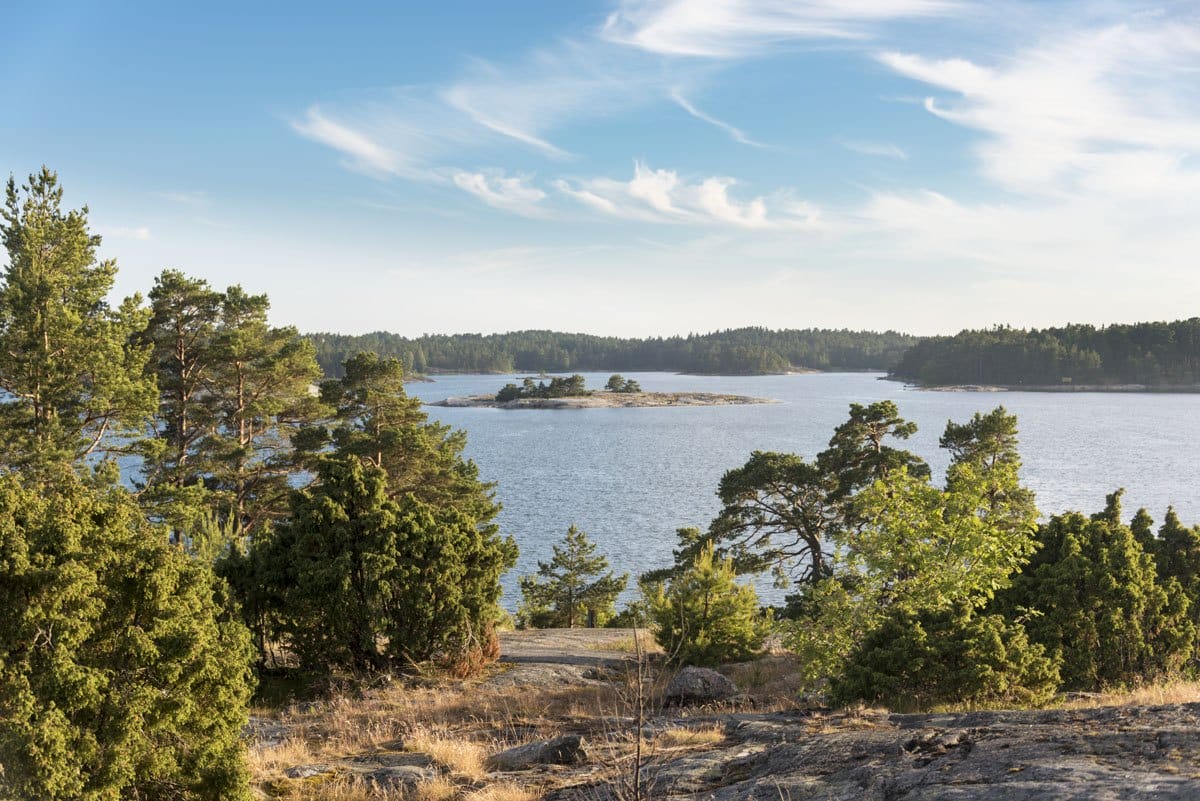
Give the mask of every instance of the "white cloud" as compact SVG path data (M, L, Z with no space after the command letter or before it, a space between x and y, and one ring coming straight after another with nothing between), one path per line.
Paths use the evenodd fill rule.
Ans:
M604 177L577 181L557 180L554 185L562 193L593 209L618 218L646 222L669 223L716 224L746 229L814 229L822 227L819 210L813 206L781 198L775 209L769 210L767 200L761 196L742 202L731 196L730 190L737 182L729 177L708 177L691 183L672 170L654 169L635 161L633 178L625 182Z
M308 109L303 120L292 121L292 128L301 135L339 151L348 158L343 164L352 169L374 175L384 174L394 175L401 171L402 163L400 155L389 148L374 141L367 135L325 115L315 104Z
M652 52L669 55L729 58L760 54L773 45L799 40L869 38L873 24L899 19L950 14L960 9L963 4L949 0L624 0L606 21L601 35L611 40Z
M544 191L530 184L525 176L508 176L499 171L481 172L472 172L458 171L453 174L453 181L456 186L480 199L489 206L525 216L540 217L546 215L546 210L540 205L547 195Z
M925 105L930 112L954 124L981 131L986 138L976 151L984 175L1008 189L1029 194L1061 195L1081 191L1121 191L1133 185L1146 190L1148 180L1167 186L1194 183L1195 175L1186 157L1200 155L1200 96L1195 79L1200 70L1200 28L1151 19L1145 27L1121 25L1067 34L1011 56L990 67L959 59L931 59L907 53L886 52L878 60L900 74L950 93L951 100L928 98Z
M908 159L908 155L905 150L892 143L861 140L847 140L840 143L848 150L864 155L886 158L904 161Z
M749 138L741 129L705 113L697 108L677 90L672 90L670 95L672 100L693 117L710 124L725 132L736 142L754 147L763 148L767 146Z

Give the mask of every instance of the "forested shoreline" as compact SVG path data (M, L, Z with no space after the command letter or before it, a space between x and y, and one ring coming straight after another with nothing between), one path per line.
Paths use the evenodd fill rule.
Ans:
M1030 330L1000 327L984 330L967 330L955 335L925 338L908 348L891 371L891 377L927 386L980 385L1046 387L1085 386L1097 388L1114 387L1200 387L1200 316L1185 320L1101 326L1079 325Z
M1200 317L1185 320L1100 326L1074 325L1042 329L1021 329L1008 326L963 331L951 336L920 337L902 333L820 329L773 330L755 327L680 336L639 339L532 330L486 335L476 334L424 335L413 339L385 332L356 335L321 333L305 335L315 349L318 363L328 377L341 377L341 364L359 351L399 359L408 374L467 373L654 371L730 375L781 374L798 370L839 371L877 370L888 372L889 377L928 387L979 385L1038 388L1200 388Z
M413 339L382 331L359 335L316 333L306 335L315 347L318 362L329 377L339 377L340 364L358 352L371 352L399 359L410 373L464 372L477 373L613 371L658 371L734 375L782 374L797 369L854 371L891 369L918 337L891 331L881 332L821 329L774 330L756 327L668 337L624 338L538 330L529 330L498 334L424 335Z

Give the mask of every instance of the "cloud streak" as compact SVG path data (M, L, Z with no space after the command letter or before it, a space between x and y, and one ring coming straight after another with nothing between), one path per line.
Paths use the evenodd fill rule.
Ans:
M791 42L827 39L840 40L859 40L871 38L876 24L899 19L948 15L960 11L963 4L950 0L623 0L605 22L601 34L608 40L658 54L723 59L760 55L774 47Z
M847 150L864 155L904 161L908 160L907 152L894 143L859 140L846 140L841 142L842 146Z
M396 175L402 172L402 160L399 154L389 148L374 141L367 135L325 115L317 105L308 108L303 119L292 122L292 128L300 135L338 151L345 157L343 164L349 168L370 175Z
M750 138L740 129L730 124L705 113L694 105L677 90L672 90L670 96L672 100L690 115L723 131L738 143L758 148L765 148L768 146Z

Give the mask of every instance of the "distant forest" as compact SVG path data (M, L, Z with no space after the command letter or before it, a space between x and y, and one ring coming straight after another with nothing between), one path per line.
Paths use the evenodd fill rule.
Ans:
M797 367L821 370L888 370L894 368L903 352L918 341L916 337L891 331L881 332L813 329L772 331L765 328L746 328L696 335L635 339L534 330L488 335L472 334L432 335L410 338L381 331L357 336L327 333L308 334L316 349L319 364L328 376L340 379L344 362L359 351L400 358L410 373L445 372L493 372L666 371L736 375L780 374Z
M1004 385L1104 385L1137 384L1156 386L1200 385L1200 317L1179 321L1104 326L1078 325L1029 331L1004 326L986 330L967 330L953 336L922 338L903 354L892 371L892 377L930 386L969 384Z

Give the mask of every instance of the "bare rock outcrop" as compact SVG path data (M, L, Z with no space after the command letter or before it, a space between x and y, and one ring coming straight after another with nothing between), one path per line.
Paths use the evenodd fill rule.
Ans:
M642 778L651 798L723 801L767 801L815 799L841 801L1078 801L1170 801L1200 798L1200 703L1153 707L1119 707L1079 710L985 712L936 715L825 715L802 713L728 716L728 738L719 747L649 762L643 769ZM603 784L562 790L549 797L559 801L605 798L612 793Z

